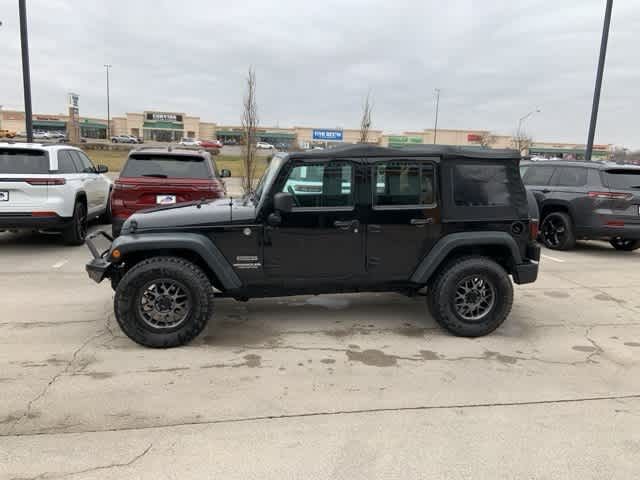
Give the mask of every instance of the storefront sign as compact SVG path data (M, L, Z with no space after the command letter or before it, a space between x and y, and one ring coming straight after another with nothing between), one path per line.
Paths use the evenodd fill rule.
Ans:
M423 137L419 136L388 136L388 142L389 146L397 146L412 145L416 145L423 144Z
M330 141L343 141L343 130L331 130L317 129L313 129L312 136L313 140Z
M146 115L146 119L149 121L165 121L182 123L184 117L180 114L160 112L148 112Z
M467 137L467 141L470 142L478 142L482 141L482 135L478 134L468 134Z
M75 93L70 92L69 94L68 92L68 107L78 109L79 107L79 95Z

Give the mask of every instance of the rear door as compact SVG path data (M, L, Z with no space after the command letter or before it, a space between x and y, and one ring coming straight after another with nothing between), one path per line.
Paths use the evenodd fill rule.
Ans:
M213 198L222 194L222 185L215 181L212 164L204 156L194 155L139 153L130 156L118 180L118 197L122 200L124 208L132 211L153 207L160 204L167 204L180 203L198 200L205 198Z
M436 165L433 159L413 159L391 158L378 161L369 166L371 204L366 227L366 265L367 271L373 281L404 281L408 279L420 261L431 249L441 235L441 221L436 189Z
M44 208L48 197L48 188L46 180L50 177L50 164L48 153L42 150L13 148L0 148L0 214L21 213L30 213Z
M607 204L610 207L613 221L617 221L625 225L629 225L640 226L640 168L611 168L601 172L604 184L610 189L611 198Z
M81 176L87 196L89 207L89 213L95 214L96 212L100 212L106 207L108 190L105 179L97 172L95 167L91 161L84 153L77 150L70 150L70 153L82 167Z

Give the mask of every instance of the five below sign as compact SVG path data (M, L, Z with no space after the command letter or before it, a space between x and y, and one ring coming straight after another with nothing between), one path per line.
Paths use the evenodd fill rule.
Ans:
M343 141L343 130L335 130L313 129L313 140L330 141Z

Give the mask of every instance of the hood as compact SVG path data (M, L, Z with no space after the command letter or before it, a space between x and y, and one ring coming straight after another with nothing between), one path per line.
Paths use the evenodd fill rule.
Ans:
M136 232L160 230L159 231L187 228L196 228L223 225L251 223L255 220L256 207L251 201L233 200L227 198L202 203L194 202L154 208L137 212L127 219L122 228L122 234L132 233L131 228Z

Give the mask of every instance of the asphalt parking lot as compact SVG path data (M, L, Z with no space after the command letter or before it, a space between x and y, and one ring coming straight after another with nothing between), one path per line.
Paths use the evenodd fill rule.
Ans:
M65 247L52 236L0 233L0 289L3 309L0 324L0 479L107 478L329 478L346 479L491 478L637 478L640 462L640 253L618 253L603 243L583 242L572 252L544 252L541 276L537 283L517 288L514 309L504 326L491 336L475 339L455 338L440 330L426 312L423 298L408 298L393 294L336 295L255 300L244 304L225 299L217 302L217 328L210 327L191 346L170 350L143 349L124 337L113 320L111 286L90 282L83 269L89 253L85 247Z

